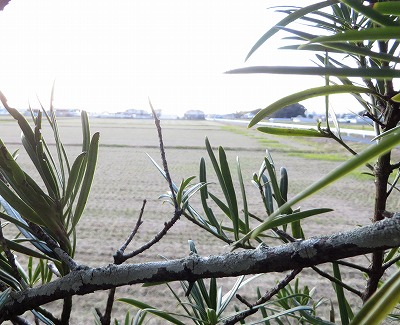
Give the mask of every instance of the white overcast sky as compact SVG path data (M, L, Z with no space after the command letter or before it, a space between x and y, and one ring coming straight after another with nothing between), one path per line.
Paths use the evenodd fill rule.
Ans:
M283 2L268 0L200 0L119 0L115 1L93 0L12 0L0 14L1 45L0 56L0 89L7 97L10 105L18 108L37 107L37 95L47 108L52 84L56 82L54 103L56 108L76 108L91 111L123 111L127 109L149 109L148 98L152 100L153 105L165 113L181 115L188 109L200 109L208 113L224 113L261 108L287 94L304 89L309 86L321 86L325 82L317 77L262 75L225 75L224 71L250 65L311 65L312 54L275 50L279 45L277 36L274 42L267 43L245 63L245 57L258 38L271 26L284 17L267 8ZM323 110L323 99L301 103L311 110ZM302 4L314 2L302 0ZM339 111L347 107L338 107Z

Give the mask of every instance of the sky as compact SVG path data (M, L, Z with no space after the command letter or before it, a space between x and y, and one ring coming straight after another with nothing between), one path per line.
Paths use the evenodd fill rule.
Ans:
M257 65L312 65L313 54L304 51L296 52L276 49L283 44L278 35L270 42L265 44L245 62L246 55L258 39L274 24L284 17L269 7L283 3L275 0L201 0L120 0L116 1L90 0L12 0L0 14L1 45L0 56L0 89L8 99L9 105L17 108L38 107L38 97L45 107L49 107L49 100L52 86L55 81L54 108L72 108L101 112L118 112L130 109L141 109L149 111L149 101L164 114L175 114L181 116L186 110L199 109L207 113L227 113L252 110L264 107L285 95L311 87L324 85L324 80L318 77L263 75L232 75L223 73L231 69ZM310 111L323 112L323 98L301 102ZM348 108L343 100L335 110L342 111ZM314 1L302 0L303 5Z

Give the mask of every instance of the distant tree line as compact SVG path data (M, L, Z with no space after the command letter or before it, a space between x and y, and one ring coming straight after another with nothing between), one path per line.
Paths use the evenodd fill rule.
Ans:
M295 103L290 105L289 105L275 112L268 116L270 118L291 118L299 116L306 117L306 108L302 105L299 103ZM256 114L262 109L257 109L250 112L251 113Z

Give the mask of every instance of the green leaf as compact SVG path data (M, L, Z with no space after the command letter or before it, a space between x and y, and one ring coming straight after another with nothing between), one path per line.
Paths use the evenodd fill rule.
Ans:
M390 99L393 101L399 103L400 101L400 93L399 93L395 95Z
M89 121L88 116L86 111L82 111L81 114L82 132L83 136L83 140L82 151L84 152L89 151L90 147L90 132Z
M274 313L274 314L268 317L258 320L257 323L251 323L251 325L261 323L259 322L275 319L275 320L278 318L286 315L287 316L291 316L289 315L293 314L298 311L312 311L312 307L308 306L299 306L291 308L290 308L286 310Z
M325 86L312 88L302 91L293 94L280 99L267 107L258 112L250 122L248 127L252 127L263 119L280 109L292 104L299 102L306 99L322 96L343 93L376 93L372 89L350 85L335 85L333 86Z
M151 306L140 301L134 299L124 298L120 298L116 300L122 302L123 302L141 309L153 314L174 324L182 325L186 325L174 317L173 317L168 313L157 309Z
M321 214L333 211L333 209L325 208L321 208L317 209L312 209L300 212L296 212L289 214L282 214L278 215L275 217L270 217L262 224L265 225L266 229L269 229L294 222L302 219Z
M394 40L392 39L400 40L400 27L382 27L380 28L370 28L362 30L351 30L329 36L323 36L317 37L311 40L310 39L310 43L321 43L344 42L361 42L367 40L373 41L378 40Z
M12 108L7 104L7 100L3 93L0 90L0 101L1 101L3 105L14 119L17 120L21 130L27 139L27 141L32 145L30 146L35 147L34 142L35 144L35 138L34 133L29 125L29 124L25 118L19 111L14 108Z
M336 283L332 283L335 289L338 301L340 315L341 319L341 323L344 325L348 325L349 323L349 316L347 312L347 301L345 297L343 287ZM334 277L340 281L342 281L340 269L338 264L334 262L332 264Z
M382 60L390 62L400 62L400 58L391 54L383 53L378 53L373 51L366 47L363 47L349 43L342 43L334 42L332 43L324 43L324 49L321 49L325 52L333 50L335 52L339 51L344 54L355 54L363 56L367 56L373 59ZM305 40L312 41L319 36L288 28L280 28L283 30L294 34L300 37ZM308 43L303 45L300 45L299 50L307 49L315 43Z
M262 187L263 185L263 195L264 195L263 199L267 214L269 215L273 213L274 209L274 202L272 189L269 181L268 177L263 174L261 175L261 179L263 182L263 184L259 183Z
M239 239L239 218L237 201L229 166L228 164L226 155L224 150L221 146L219 149L219 155L221 170L226 190L226 198L230 212L234 230L235 240Z
M263 35L256 43L252 48L246 57L246 61L256 50L270 38L279 31L279 27L285 26L294 21L312 12L329 6L337 2L333 1L327 0L329 1L324 1L308 6L301 8L290 14L280 21Z
M182 204L183 202L182 208L185 209L189 207L189 199L199 191L202 187L206 186L206 184L202 183L198 183L192 186L184 192L182 199Z
M372 296L355 316L352 320L350 324L353 325L363 324L364 325L369 325L380 324L386 317L395 307L399 303L400 299L400 269L397 272L393 274L373 296Z
M398 2L392 1L388 2L378 2L373 4L373 9L382 14L387 15L393 15L400 16L400 3Z
M93 136L90 145L88 155L87 165L85 174L81 188L80 193L77 204L73 218L70 233L78 223L81 217L85 207L90 191L91 186L93 179L96 165L98 153L99 138L99 134L97 131Z
M73 201L78 191L82 181L83 175L82 171L81 173L83 163L86 157L87 157L87 152L83 152L77 156L71 168L65 193L65 197L63 198L63 202L64 206L71 198ZM69 203L72 204L72 202Z
M211 208L209 207L207 203L208 193L208 189L206 173L206 167L204 158L201 158L200 165L199 180L206 185L200 189L200 195L203 208L211 225L219 229L219 224L213 213Z
M249 214L248 210L247 197L245 188L240 164L239 157L237 157L237 169L239 182L241 191L243 204L244 220L246 227L243 231L248 232L250 230L249 225Z
M271 185L274 192L274 196L277 203L279 207L285 203L281 195L280 189L279 188L274 166L272 162L267 158L269 157L265 157L264 160L265 165L269 176L270 182Z
M7 244L10 249L18 252L23 254L27 256L30 256L38 258L48 259L48 256L46 256L33 250L18 243L16 241L5 239Z
M13 203L12 207L17 211L26 219L30 221L39 225L45 225L45 221L30 207L22 200L11 191L7 185L0 181L0 194L7 202L11 202Z
M7 302L10 296L11 288L7 288L7 289L0 293L0 309L2 309Z
M280 173L280 186L279 184L280 191L282 198L285 202L287 201L288 187L288 176L286 168L282 167L281 166Z
M262 127L258 127L257 130L263 133L278 135L287 136L296 136L315 137L329 137L329 136L315 129L303 129L291 128L271 127L264 126Z
M325 76L348 77L352 77L373 78L377 79L400 78L400 70L393 69L371 68L346 68L324 67L311 67L289 66L254 66L252 67L248 67L231 70L226 72L228 74L255 74L259 73L274 74L284 75L282 74L297 75L306 75ZM400 35L400 26L397 31ZM327 36L322 39L328 38Z
M275 222L282 224L286 222L281 223L277 221L279 215L288 208L325 187L344 176L356 168L368 162L373 158L387 152L400 143L400 126L385 133L385 136L381 138L379 142L368 147L357 155L353 156L347 161L334 169L318 181L314 183L288 201L267 218L266 221L259 225L240 240L241 242L256 237L261 233L271 227L271 224L275 225Z
M209 308L207 308L207 317L209 324L217 324L218 322L218 320L215 309Z
M362 1L356 0L340 0L340 2L345 4L352 8L356 11L369 18L373 21L383 26L397 26L400 24L397 22L393 21L393 19L384 15L381 14L376 10L368 6L364 6Z
M209 307L215 310L217 310L218 306L217 299L217 293L218 291L217 282L216 278L212 278L210 279L209 290L209 295L210 303Z

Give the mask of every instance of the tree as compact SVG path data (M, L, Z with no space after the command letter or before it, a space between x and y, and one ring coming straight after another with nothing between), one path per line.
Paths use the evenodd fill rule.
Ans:
M305 117L305 112L306 110L304 106L298 103L294 103L287 106L271 114L270 117L275 118L290 118L294 117L301 116Z
M222 194L216 195L207 180L208 171L204 158L200 163L199 182L193 184L193 176L176 185L171 179L165 154L160 122L154 113L163 166L155 164L169 184L170 191L163 195L164 200L172 204L174 213L170 221L164 224L157 236L144 246L130 253L124 252L141 225L141 214L130 237L114 255L114 265L92 268L77 264L74 260L76 226L82 217L94 175L99 137L97 133L91 136L87 115L82 113L83 137L82 153L70 162L61 141L53 108L32 115L33 127L16 110L8 106L6 98L1 94L0 98L4 106L17 122L23 133L22 142L43 182L44 189L23 171L4 143L0 141L0 190L2 211L0 218L16 226L21 234L16 238L6 238L0 231L0 281L0 319L22 324L25 320L18 315L30 309L37 319L49 324L68 324L73 295L110 289L109 298L104 312L97 310L97 323L110 324L116 286L129 284L180 281L187 295L188 303L173 290L174 296L186 312L186 320L200 324L233 323L244 321L252 314L265 321L280 317L293 317L301 322L329 324L329 320L322 320L312 303L309 290L290 283L308 267L335 285L341 323L372 324L384 319L397 306L400 296L399 246L400 220L398 211L387 211L387 202L398 194L397 182L400 176L389 179L390 174L399 169L400 163L391 161L391 149L400 143L398 123L400 119L398 91L394 87L393 78L400 78L400 71L395 69L398 59L398 37L400 30L397 14L400 10L399 2L385 1L374 3L355 0L327 0L304 7L278 7L287 16L263 35L250 52L249 56L273 35L282 30L292 33L295 43L289 49L314 51L319 62L318 67L253 67L234 70L229 73L274 73L324 76L326 85L288 95L258 112L248 126L253 126L267 116L286 106L316 96L326 96L326 116L335 117L329 111L329 96L340 93L353 95L374 123L377 136L367 149L357 152L341 138L338 124L318 124L315 129L306 130L259 127L259 132L296 136L323 137L337 142L354 155L314 184L289 198L287 170L281 167L279 177L271 156L267 154L253 180L265 210L265 216L258 216L249 211L239 159L236 166L240 186L237 195L224 149L220 146L217 157L207 138L206 149ZM322 208L301 211L293 208L301 200L315 193L361 165L366 165L374 179L376 191L372 225L329 236L307 239L301 220L330 211ZM214 257L200 257L193 242L190 256L179 260L139 264L123 264L128 260L148 249L163 237L179 218L184 218L238 251ZM262 273L290 271L276 286L263 294L258 291L258 300L251 302L237 295L243 306L233 314L226 310L239 286L247 283L241 276L230 292L223 297L217 287L217 278ZM158 310L135 297L120 299L140 309L133 321L141 324L149 312L175 324L184 324L172 311ZM366 287L363 293L340 278L342 264L366 275ZM58 152L53 156L41 134L42 113L54 132ZM35 272L23 272L14 261L14 251L40 261ZM372 253L370 267L341 261L344 257ZM353 310L347 301L345 291L356 293L366 303L361 310ZM61 317L53 315L45 309L44 303L63 299ZM317 34L307 33L287 26L296 20L306 24ZM201 211L190 204L190 198L198 193L201 199ZM321 271L317 265L331 262L333 275ZM212 211L219 208L227 217L223 224ZM21 238L31 246L21 245ZM51 266L47 268L44 261L51 261ZM244 203L239 210L239 197ZM60 277L52 281L53 273ZM35 285L39 279L42 285Z

